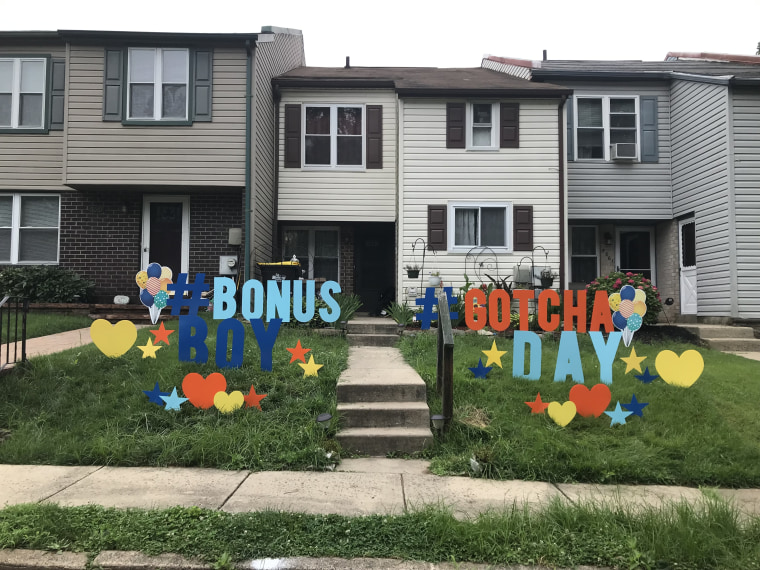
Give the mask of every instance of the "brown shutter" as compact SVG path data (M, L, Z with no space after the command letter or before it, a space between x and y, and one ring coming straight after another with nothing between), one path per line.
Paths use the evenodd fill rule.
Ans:
M367 116L366 121L367 126L366 143L366 169L382 169L383 165L382 158L382 105L366 105L366 112Z
M501 103L500 108L500 148L519 148L519 103Z
M446 251L447 247L447 205L428 205L428 250Z
M465 133L465 103L447 103L446 110L446 148L465 148L466 144Z
M301 168L301 105L297 104L285 104L284 131L284 168Z
M533 247L533 206L513 206L513 251L532 251Z

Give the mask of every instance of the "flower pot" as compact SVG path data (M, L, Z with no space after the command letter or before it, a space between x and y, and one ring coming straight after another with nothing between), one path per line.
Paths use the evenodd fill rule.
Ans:
M433 287L437 287L440 285L441 281L440 277L438 276L431 275L428 280L429 285Z
M419 270L417 268L416 270L412 269L408 269L407 272L408 278L414 279L418 278L419 274Z
M548 289L552 287L554 279L553 277L541 277L540 279L541 283L541 287L544 289Z

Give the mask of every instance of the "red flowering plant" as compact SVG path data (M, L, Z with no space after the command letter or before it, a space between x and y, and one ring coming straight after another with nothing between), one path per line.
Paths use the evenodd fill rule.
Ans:
M663 309L659 291L652 283L652 282L641 274L635 274L631 272L614 272L602 277L599 277L586 286L587 291L588 317L590 323L593 301L595 297L596 291L603 290L609 295L620 291L623 286L630 285L645 292L647 309L646 313L643 317L643 325L650 325L658 323L658 315Z

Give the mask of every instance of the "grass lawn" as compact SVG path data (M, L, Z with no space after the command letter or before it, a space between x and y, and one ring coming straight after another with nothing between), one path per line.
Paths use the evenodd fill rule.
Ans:
M324 337L302 329L282 327L273 352L273 372L261 372L258 346L249 325L246 329L243 368L219 370L214 363L216 321L209 320L209 360L208 364L178 363L177 331L169 337L171 345L157 350L156 359L144 358L136 345L145 345L151 336L148 329L139 330L137 343L122 357L110 360L92 345L50 356L34 358L0 379L0 428L10 430L10 437L0 444L0 463L192 466L261 470L304 469L326 464L324 446L334 445L313 419L321 412L335 413L335 386L339 373L345 368L347 355L345 339L337 337ZM263 412L253 407L225 415L213 409L200 411L186 402L179 412L168 411L148 400L141 390L151 390L157 381L162 391L180 390L184 376L193 371L202 375L221 371L227 379L227 391L240 390L247 395L252 384L258 394L268 394L261 402ZM321 367L317 377L303 377L304 371L295 363L289 364L290 356L285 347L294 347L298 338ZM169 321L166 328L176 328L177 321Z
M559 342L553 339L543 341L542 377L537 381L512 378L512 340L497 338L497 349L508 351L502 358L503 370L495 366L484 380L476 378L468 368L477 366L479 357L488 360L481 351L490 349L494 337L465 335L455 337L454 368L454 421L448 434L423 454L432 460L432 471L442 474L470 474L470 458L474 456L482 465L485 477L500 479L521 479L563 482L666 484L748 487L760 487L760 362L686 344L666 343L647 344L633 340L638 355L648 357L641 365L653 372L656 355L662 350L671 350L680 355L683 351L696 348L704 358L704 373L689 389L668 385L660 378L647 385L636 379L637 372L624 373L627 365L618 358L631 352L621 344L613 367L612 400L606 410L612 410L617 402L628 403L634 393L639 402L649 402L641 417L629 416L626 425L611 426L609 416L583 418L578 415L563 429L545 415L532 415L524 402L534 400L539 391L544 402L566 402L573 381L553 382ZM440 399L435 392L436 340L434 333L403 337L400 347L405 357L427 382L431 413L440 412ZM599 364L588 335L578 335L586 387L599 383Z
M66 331L89 327L92 323L92 319L85 315L66 315L55 313L28 312L27 317L27 339L39 337ZM11 341L16 338L15 323L15 318L11 318ZM3 325L3 342L6 342L6 332L7 320ZM18 334L21 335L21 320L19 317L18 326Z
M95 506L67 508L54 505L19 505L0 510L0 548L22 548L82 551L95 554L103 550L141 550L151 554L174 552L200 558L221 568L231 568L230 562L254 558L295 556L382 557L451 562L471 561L495 564L537 564L566 567L585 565L633 569L665 568L739 570L760 569L760 518L742 521L732 507L714 499L699 505L672 504L660 510L649 509L638 513L598 506L570 505L554 501L544 510L532 513L520 508L487 514L470 521L457 521L449 513L431 508L406 515L354 517L268 512L233 514L190 507L150 511L106 509Z

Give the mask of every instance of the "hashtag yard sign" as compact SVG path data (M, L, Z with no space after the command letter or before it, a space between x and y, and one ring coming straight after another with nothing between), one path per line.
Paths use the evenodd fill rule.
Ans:
M425 297L416 298L415 302L417 306L423 306L422 312L417 315L417 319L421 324L421 329L425 330L429 329L432 320L437 320L433 309L437 306L438 301L435 287L426 287ZM443 287L447 297L447 310L451 305L456 303L457 299L453 296L452 287ZM453 320L458 318L458 312L450 312L450 316Z
M180 273L177 277L177 283L167 285L167 290L176 292L173 296L169 296L166 305L171 308L171 315L175 316L180 315L181 307L188 307L188 315L197 316L199 307L209 307L209 300L202 297L202 293L209 291L209 286L205 281L205 273L197 273L193 283L188 283L188 273ZM184 296L187 291L190 295L188 299Z

